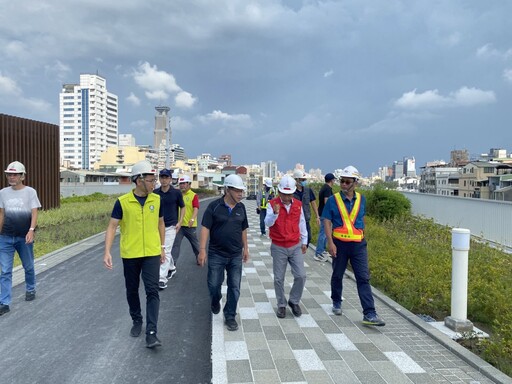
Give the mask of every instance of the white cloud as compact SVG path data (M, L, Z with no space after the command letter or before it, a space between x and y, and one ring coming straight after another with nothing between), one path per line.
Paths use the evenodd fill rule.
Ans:
M324 78L326 78L331 76L335 73L334 72L332 69L324 73L324 76L323 74Z
M502 59L508 59L512 57L512 48L510 48L506 50L500 50L493 47L492 44L488 43L478 48L476 54L478 57L487 58L491 58L496 57Z
M156 65L152 66L148 61L140 64L138 68L133 71L132 75L134 80L145 92L146 97L151 100L160 100L158 101L168 100L171 95L176 94L175 98L176 106L179 107L189 108L195 103L196 99L190 93L183 90L177 83L175 78L172 74L162 70L159 70Z
M139 98L132 92L131 92L129 96L126 99L131 105L136 106L140 106L141 102Z
M180 91L175 97L175 102L177 107L187 108L191 108L195 103L197 99L193 97L190 93L185 91Z
M146 120L135 120L137 121L132 121L130 124L130 126L135 127L144 127L148 125L150 123Z
M214 111L204 116L200 117L200 120L206 123L215 121L226 122L242 123L246 123L251 121L251 117L246 114L241 114L231 115L227 113L223 112L219 110L214 110Z
M503 78L508 82L512 83L512 68L508 68L503 71Z
M172 117L170 125L171 127L171 132L178 131L188 131L194 128L194 125L189 121L179 116L174 116L176 117Z
M205 115L199 116L196 118L203 124L212 126L218 129L218 134L223 134L227 133L240 134L253 126L253 122L250 115L246 114L239 114L231 115L227 113L223 112L219 110L214 110L214 111Z
M55 60L52 64L48 64L44 66L46 75L51 77L55 77L57 79L62 82L63 81L68 77L71 72L71 69L69 65L65 64L59 60Z
M409 92L404 93L394 104L397 107L405 109L432 109L452 107L471 106L475 105L492 103L496 101L496 97L493 91L486 91L474 88L463 87L458 90L446 96L441 95L437 89L432 90L428 90L422 93L417 93L415 89Z
M3 77L0 71L0 95L11 96L18 96L22 94L21 90L16 83L16 81L8 77L4 76Z

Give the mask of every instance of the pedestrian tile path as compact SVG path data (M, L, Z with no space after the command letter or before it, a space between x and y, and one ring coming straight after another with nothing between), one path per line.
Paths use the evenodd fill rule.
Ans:
M511 383L512 379L498 371L376 290L375 291L377 311L386 322L386 327L368 327L362 325L362 315L355 283L349 272L344 280L343 316L334 316L331 311L330 288L331 262L318 262L313 259L314 252L310 249L306 255L307 281L301 303L303 315L295 319L288 307L286 319L278 319L275 314L276 307L269 239L260 237L259 218L255 212L255 202L244 200L249 217L248 237L251 259L244 265L238 311L239 331L228 332L223 323L222 313L212 316L212 359L214 384L233 383L345 383L490 383L494 382ZM293 279L288 267L286 281L289 292ZM224 298L227 290L224 284L223 292Z

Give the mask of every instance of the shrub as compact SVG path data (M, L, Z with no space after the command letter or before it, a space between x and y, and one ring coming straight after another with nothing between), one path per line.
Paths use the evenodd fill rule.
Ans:
M367 206L366 206L368 215L373 217L380 221L383 221L410 214L411 210L411 203L405 196L398 192L393 190L387 190L381 187L378 187L373 190L364 192L367 200Z

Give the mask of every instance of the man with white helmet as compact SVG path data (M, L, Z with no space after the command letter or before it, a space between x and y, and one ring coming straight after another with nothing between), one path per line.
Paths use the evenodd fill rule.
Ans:
M25 273L25 284L26 288L25 301L31 301L35 299L36 291L36 285L34 263L33 245L37 223L38 210L41 206L36 191L23 183L26 171L24 165L17 160L8 165L4 172L8 181L9 186L0 190L0 267L1 271L0 278L0 316L10 311L12 287L12 272L15 252L17 252L22 263Z
M269 236L272 241L270 250L273 260L274 285L277 302L277 317L286 318L286 309L287 303L290 307L295 317L300 317L302 313L299 303L301 299L306 279L306 273L304 265L304 255L308 248L306 222L301 202L293 197L296 187L296 181L291 177L285 174L278 185L278 196L270 201L267 208L265 223L269 228ZM294 280L290 293L288 303L285 296L284 285L286 269L289 263Z
M264 181L264 187L263 191L258 193L258 199L257 197L258 205L257 212L260 216L260 225L261 237L266 236L266 231L265 220L267 209L268 202L275 197L275 193L273 187L271 178L266 178Z
M340 192L335 194L328 198L322 213L329 252L332 257L331 297L333 304L332 310L335 315L341 315L342 291L342 281L348 262L350 261L356 280L358 293L363 312L363 325L385 326L385 322L377 314L371 289L367 250L367 244L364 234L366 201L365 196L355 191L360 175L357 169L351 165L342 170L340 180Z
M134 164L132 170L132 180L135 185L133 190L117 199L106 232L105 240L104 265L108 270L113 268L112 257L110 252L116 233L116 229L120 225L120 255L122 259L129 312L133 323L130 332L130 336L137 337L141 334L143 318L141 314L141 309L139 295L139 284L141 275L146 293L146 347L153 348L162 345L157 336L157 326L159 311L159 278L160 264L166 262L165 247L165 225L160 196L153 192L156 181L156 171L148 161L144 160Z
M243 193L246 188L240 176L232 174L227 176L224 181L225 192L222 197L211 202L203 215L200 239L200 251L198 257L198 262L202 267L207 260L206 245L209 237L208 258L208 275L207 280L211 301L211 310L214 314L218 314L221 308L220 301L222 297L221 289L225 272L227 272L227 297L223 312L228 331L235 331L239 328L236 319L236 312L239 296L242 271L242 262L246 262L249 258L249 253L247 235L248 221L245 206L241 201L243 197Z
M296 182L296 190L293 196L298 200L302 202L302 208L303 208L306 221L306 225L308 234L308 245L311 241L312 236L310 224L311 214L312 210L315 214L318 227L320 224L320 217L318 213L318 209L316 203L316 197L312 189L307 186L307 179L306 175L304 171L300 169L295 169L293 173L293 177Z
M183 175L178 181L184 202L185 206L180 212L184 212L183 222L180 230L175 237L172 249L172 254L175 264L178 260L180 255L180 249L183 237L186 237L190 243L197 262L199 251L199 244L196 232L197 224L197 218L199 207L199 199L196 193L191 190L192 179L187 175Z

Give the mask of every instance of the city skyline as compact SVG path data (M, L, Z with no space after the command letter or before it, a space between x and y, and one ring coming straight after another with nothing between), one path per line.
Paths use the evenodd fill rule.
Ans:
M168 104L174 143L182 145L192 157L206 150L216 156L229 152L236 163L256 164L270 158L284 169L291 169L298 161L307 169L319 168L326 172L353 164L366 176L404 157L415 157L417 169L429 161L447 160L451 149L466 149L473 155L491 148L507 148L512 141L510 103L512 92L512 32L508 26L512 7L511 2L452 1L335 1L268 0L249 2L239 0L151 2L140 0L101 2L91 0L56 5L35 0L16 2L1 0L0 41L4 47L0 67L0 111L7 114L57 124L59 120L58 94L64 84L75 82L81 73L98 74L107 80L108 90L119 97L119 134L133 134L139 144L153 144L154 107Z

